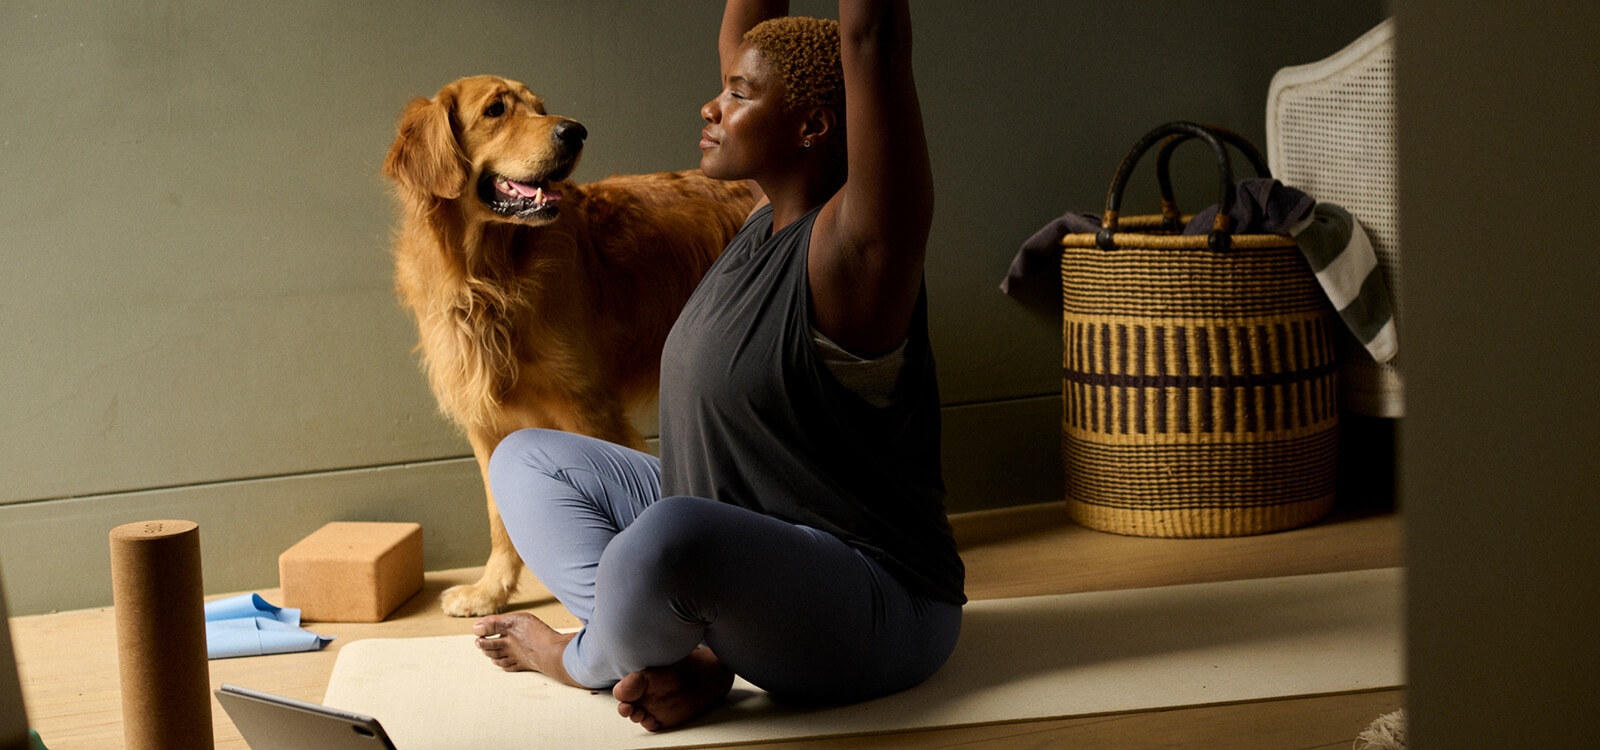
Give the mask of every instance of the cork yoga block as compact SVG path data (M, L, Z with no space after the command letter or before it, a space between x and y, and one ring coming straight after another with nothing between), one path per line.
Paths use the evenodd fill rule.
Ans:
M331 522L280 554L279 567L283 606L301 609L302 620L332 622L380 622L424 586L422 527L417 523Z

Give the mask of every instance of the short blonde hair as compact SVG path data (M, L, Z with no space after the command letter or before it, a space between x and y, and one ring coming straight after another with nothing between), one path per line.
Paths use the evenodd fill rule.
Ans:
M744 34L744 41L758 49L782 80L786 88L785 107L788 111L825 107L834 109L839 119L843 121L845 101L838 24L834 20L787 16L766 20Z

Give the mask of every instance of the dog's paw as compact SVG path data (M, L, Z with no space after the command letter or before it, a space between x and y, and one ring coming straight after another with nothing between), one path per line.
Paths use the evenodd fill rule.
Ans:
M448 615L456 617L479 617L498 613L506 604L508 594L502 592L496 597L495 588L476 584L454 586L445 590L440 597L441 608Z

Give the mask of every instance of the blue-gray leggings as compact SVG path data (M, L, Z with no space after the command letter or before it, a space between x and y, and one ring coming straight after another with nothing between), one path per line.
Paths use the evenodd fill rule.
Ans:
M585 626L564 653L564 666L577 682L601 689L640 669L674 664L704 642L736 674L779 697L816 703L867 700L911 687L933 674L950 656L960 627L961 607L907 591L883 566L829 534L734 506L696 497L661 497L659 463L652 455L579 435L545 430L524 430L507 437L493 454L488 475L502 518L519 553L538 578Z

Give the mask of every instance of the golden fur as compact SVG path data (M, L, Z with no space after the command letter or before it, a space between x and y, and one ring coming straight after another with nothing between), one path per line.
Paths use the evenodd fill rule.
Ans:
M755 202L745 185L712 180L695 171L612 177L580 186L567 180L580 157L585 133L573 120L546 114L542 100L519 83L490 75L452 81L430 99L416 98L405 108L383 170L394 181L401 215L393 246L398 297L417 323L424 369L442 411L465 430L481 469L486 472L489 455L504 435L527 426L560 429L642 448L642 439L628 418L628 409L657 396L660 351L669 329L703 273L735 233ZM491 528L491 555L480 581L446 591L440 602L447 613L463 617L501 610L515 586L522 565L506 534L485 478Z

